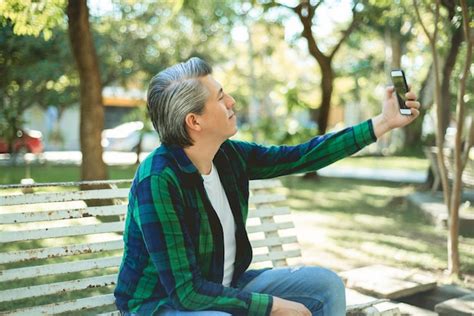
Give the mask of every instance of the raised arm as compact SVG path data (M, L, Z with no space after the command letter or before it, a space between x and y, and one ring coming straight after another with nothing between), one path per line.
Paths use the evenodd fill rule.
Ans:
M416 96L412 91L406 94L408 100L406 104L412 111L412 116L400 115L398 103L392 86L386 90L382 113L367 121L337 132L315 137L306 143L294 146L264 146L252 143L234 141L230 142L242 159L245 165L249 179L257 179L270 178L290 174L307 172L317 170L355 153L364 147L374 142L385 133L395 128L401 127L409 124L418 117L420 104L416 100Z

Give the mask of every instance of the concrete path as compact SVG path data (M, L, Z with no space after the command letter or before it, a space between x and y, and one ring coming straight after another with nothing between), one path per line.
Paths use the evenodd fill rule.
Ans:
M427 171L418 171L402 169L390 169L370 168L356 167L358 168L349 167L329 166L318 171L318 174L324 177L330 177L345 178L369 180L375 180L395 182L412 183L418 184L426 182L427 178Z

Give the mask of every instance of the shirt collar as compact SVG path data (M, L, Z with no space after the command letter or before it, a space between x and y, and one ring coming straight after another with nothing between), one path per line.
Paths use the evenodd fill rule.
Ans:
M188 174L198 173L197 169L185 153L183 148L177 145L165 145L165 147L174 159L176 161L177 165L182 172Z
M196 173L200 175L198 170L186 154L183 148L177 145L163 145L168 153L169 152L177 164L181 172L188 174L192 174ZM223 157L220 156L226 156L221 146L217 152L213 160L215 166L220 163L215 160L220 161Z

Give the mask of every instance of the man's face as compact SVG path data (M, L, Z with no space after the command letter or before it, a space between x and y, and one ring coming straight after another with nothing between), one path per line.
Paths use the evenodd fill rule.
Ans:
M236 101L229 95L224 92L221 85L210 75L208 75L199 79L208 88L209 94L205 106L204 111L200 116L200 122L204 135L224 141L235 134L237 131L236 116L233 110Z

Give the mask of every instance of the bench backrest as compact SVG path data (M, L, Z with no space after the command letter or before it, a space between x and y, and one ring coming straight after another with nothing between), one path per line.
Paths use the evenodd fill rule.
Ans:
M122 238L130 180L88 182L1 186L4 195L0 197L0 314L7 313L28 315L66 313L70 315L83 313L86 308L90 314L115 310L113 292L123 247ZM254 265L278 266L287 265L286 258L301 257L294 232L292 220L288 218L290 211L288 207L279 205L286 200L280 180L250 181L251 190L249 219L247 227L254 251ZM90 189L79 190L86 187Z
M437 159L438 147L424 147L424 153L430 163L430 167L433 172L436 181L440 181L440 172L438 166L438 157ZM462 175L462 185L469 187L474 187L474 162L471 157L469 157L463 170ZM455 165L453 149L451 148L444 148L444 158L445 164L447 171L448 178L452 180L454 178L455 170L454 172Z

